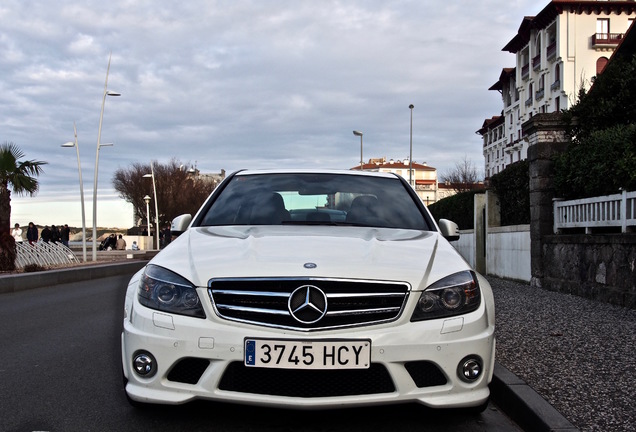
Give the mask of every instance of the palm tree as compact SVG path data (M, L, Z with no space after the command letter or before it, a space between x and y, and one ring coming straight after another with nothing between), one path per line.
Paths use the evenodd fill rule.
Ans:
M43 172L42 166L48 162L36 161L19 161L25 154L13 142L6 142L0 146L0 271L10 271L15 269L15 241L10 234L11 198L10 188L19 195L28 194L33 197L39 189L39 183L36 177Z

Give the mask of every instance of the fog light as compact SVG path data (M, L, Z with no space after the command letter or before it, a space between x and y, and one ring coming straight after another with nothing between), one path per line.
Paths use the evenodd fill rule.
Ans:
M458 366L457 372L460 379L465 382L473 382L481 376L482 372L482 362L480 358L476 356L468 356L461 360Z
M137 352L133 358L133 368L136 373L142 377L147 378L152 377L156 373L157 367L156 361L154 357L151 353L145 352Z

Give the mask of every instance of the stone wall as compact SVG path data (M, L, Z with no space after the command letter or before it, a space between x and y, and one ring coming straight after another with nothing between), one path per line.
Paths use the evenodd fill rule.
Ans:
M543 271L542 286L547 289L571 294L630 308L636 308L636 234L615 234L573 235L546 235L543 240Z
M522 125L523 132L529 143L528 154L530 175L531 249L531 284L545 289L569 293L592 299L636 309L636 235L632 233L618 234L593 234L589 235L567 234L553 235L553 203L554 193L552 175L553 166L552 159L555 154L564 150L568 144L560 114L538 114Z

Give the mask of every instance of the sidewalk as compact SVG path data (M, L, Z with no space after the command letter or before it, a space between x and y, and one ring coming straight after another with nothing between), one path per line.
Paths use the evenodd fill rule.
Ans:
M575 426L582 431L636 431L636 310L627 309L574 296L531 287L525 284L488 277L494 291L496 308L496 331L497 343L496 356L498 363L526 383ZM497 378L503 377L502 371L496 371Z

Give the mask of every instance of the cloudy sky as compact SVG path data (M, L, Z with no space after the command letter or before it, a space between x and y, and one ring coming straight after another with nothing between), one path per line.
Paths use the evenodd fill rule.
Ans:
M0 143L13 142L25 152L25 159L47 161L36 198L12 196L12 222L81 226L77 156L73 148L61 148L61 144L73 140L73 122L77 126L88 226L92 226L92 197L98 127L108 61L112 52L108 88L122 96L106 98L101 143L115 143L99 151L98 226L129 227L133 224L132 207L119 198L111 185L114 172L135 162L167 162L174 157L205 172L233 171L244 168L298 167L303 168L351 168L360 162L360 141L351 131L363 131L364 157L408 158L409 149L410 104L414 104L413 117L413 159L437 168L440 175L466 156L483 173L481 139L475 132L485 119L501 112L500 94L488 90L504 67L514 66L514 56L500 50L515 35L524 15L536 15L549 1L523 0L406 0L402 1L254 0L191 0L183 2L153 0L69 1L3 0L0 6Z

